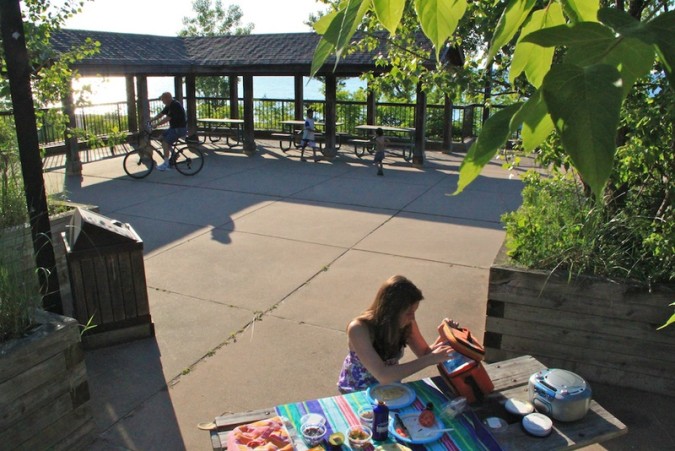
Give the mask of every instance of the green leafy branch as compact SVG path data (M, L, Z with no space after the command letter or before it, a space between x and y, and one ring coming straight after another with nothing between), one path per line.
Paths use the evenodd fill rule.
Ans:
M511 84L522 73L536 91L527 101L500 111L489 119L461 165L456 195L472 182L513 132L522 128L524 150L535 150L554 130L560 137L563 148L582 179L600 200L612 169L616 151L615 139L619 125L621 105L637 79L648 74L656 62L660 62L672 87L675 58L675 11L665 12L646 22L640 22L621 10L600 7L599 0L550 0L544 8L536 9L537 0L510 0L506 5L498 23L486 55L487 67L503 46L509 43L518 35L509 77ZM322 68L330 56L335 54L337 66L367 12L374 12L379 22L391 33L396 33L408 0L343 0L335 11L323 16L315 25L315 29L322 37L316 48L311 71L313 76ZM467 10L466 0L412 0L420 27L434 46L437 59ZM554 63L556 49L564 55L561 62Z

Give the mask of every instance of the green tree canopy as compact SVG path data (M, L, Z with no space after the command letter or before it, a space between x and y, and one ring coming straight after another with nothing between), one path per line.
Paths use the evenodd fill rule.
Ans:
M250 34L254 27L251 23L242 25L243 12L238 5L232 4L225 11L221 0L193 0L192 5L195 17L183 17L183 29L179 32L179 36L211 36L244 35ZM229 97L229 83L227 77L199 77L196 82L196 91L205 97Z

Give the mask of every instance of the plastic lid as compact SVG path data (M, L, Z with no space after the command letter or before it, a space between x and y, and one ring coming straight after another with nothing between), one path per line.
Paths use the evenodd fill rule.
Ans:
M551 419L543 414L537 413L532 413L525 416L522 421L522 424L525 431L535 436L544 437L551 433L553 423Z
M325 425L326 421L325 417L319 414L315 413L309 413L301 417L301 425L307 424L318 425Z
M487 417L484 422L492 432L501 432L505 431L508 427L508 423L504 419L497 417Z
M515 415L519 415L523 416L534 412L534 408L533 404L527 401L523 401L515 398L510 398L505 402L505 407L508 412Z

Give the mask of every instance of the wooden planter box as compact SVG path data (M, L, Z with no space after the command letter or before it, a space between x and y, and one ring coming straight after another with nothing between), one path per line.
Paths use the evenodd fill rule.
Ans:
M532 355L551 368L562 368L575 372L588 380L669 395L675 394L675 326L656 331L673 314L670 305L675 298L675 284L655 286L650 294L644 287L616 283L605 279L589 277L575 277L568 281L568 275L515 268L509 265L503 248L490 270L487 312L484 341L487 361L497 361L527 354Z
M35 449L68 450L85 448L95 438L95 428L90 405L86 369L76 320L41 311L35 316L40 325L24 338L11 340L0 344L0 443L14 450Z

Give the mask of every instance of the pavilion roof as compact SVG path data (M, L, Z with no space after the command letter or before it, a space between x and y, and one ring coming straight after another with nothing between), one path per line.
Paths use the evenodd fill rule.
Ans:
M176 37L63 29L53 35L52 44L57 53L66 51L75 45L82 44L87 37L100 42L100 52L73 65L83 75L123 76L128 75L183 75L187 74L206 75L308 75L316 46L321 36L315 33L295 33L236 35L213 37ZM380 50L369 52L356 52L342 58L334 73L338 76L356 76L368 71L383 71L374 64L375 58ZM332 70L336 60L332 57L324 67L324 74Z

